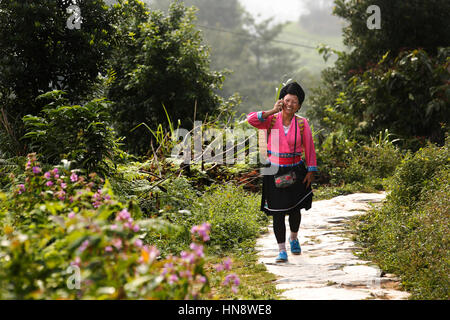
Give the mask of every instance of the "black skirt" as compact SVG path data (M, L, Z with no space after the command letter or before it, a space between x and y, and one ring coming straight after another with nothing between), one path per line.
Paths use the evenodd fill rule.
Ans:
M289 213L298 212L302 208L309 210L312 204L313 193L311 187L306 188L306 183L303 183L307 170L303 162L299 165L294 167L280 167L276 175L283 174L295 169L296 177L296 182L292 185L286 188L276 188L274 180L275 175L264 175L263 178L262 196L261 203L261 210L265 212L268 215L272 215L278 213L291 214Z

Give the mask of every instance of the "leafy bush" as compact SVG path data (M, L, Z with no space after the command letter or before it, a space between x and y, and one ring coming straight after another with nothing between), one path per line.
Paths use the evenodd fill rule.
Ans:
M6 190L10 188L13 181L13 179L14 175L20 173L21 169L19 163L21 163L23 158L21 157L13 157L15 158L7 159L0 159L0 190Z
M449 291L450 285L449 273L450 269L449 265L450 257L450 232L449 228L450 222L449 210L450 206L450 171L447 166L447 169L438 171L430 182L422 191L422 196L417 212L417 228L413 230L408 239L413 245L405 248L405 252L400 256L402 260L406 261L404 272L408 287L417 298L436 299L449 299L450 295Z
M0 299L43 299L47 298L84 299L119 299L134 298L169 299L187 299L211 297L209 276L204 266L204 241L208 241L210 226L206 223L191 229L191 245L178 256L171 255L163 259L158 249L143 240L148 233L172 233L177 228L159 219L142 220L139 208L132 202L120 203L110 189L109 184L93 173L88 178L60 167L44 172L34 155L29 155L24 175L16 178L12 193L0 195L2 205L0 211ZM240 284L236 275L228 274L222 284L235 292Z
M332 74L330 70L325 74L339 79L325 79L327 87L315 92L325 97L312 97L314 107L309 113L322 127L332 131L341 129L348 133L349 138L367 142L367 137L386 129L402 138L402 148L408 148L416 151L419 147L423 147L426 140L441 144L444 142L449 120L448 104L449 94L448 47L440 49L434 57L422 49L401 51L397 56L393 56L388 52L376 63L372 63L357 70L349 70L347 74ZM343 78L349 79L344 83Z
M390 177L394 173L395 169L402 159L402 154L398 147L394 144L398 139L392 140L389 132L386 130L376 137L372 137L370 144L358 144L356 140L350 140L343 131L336 132L329 135L325 141L319 146L317 151L318 165L320 169L319 176L319 182L328 182L333 186L348 184L360 185L359 189L373 189L380 190L384 188L384 180Z
M428 147L421 149L414 154L408 153L402 161L400 166L393 176L390 183L392 191L388 197L389 201L399 206L405 207L408 209L414 210L417 204L420 199L422 190L439 170L442 170L448 167L449 161L448 146L450 139L447 137L446 145L440 148L429 145Z
M413 298L424 299L448 299L450 286L448 275L450 271L448 262L450 258L449 235L450 218L448 209L450 205L450 194L449 183L450 168L449 137L444 147L438 147L430 145L414 154L409 153L401 163L390 180L389 186L390 192L387 197L387 201L380 209L374 210L362 218L363 223L359 225L358 240L366 244L367 248L365 254L377 261L383 269L400 275L406 288L413 292Z
M258 237L261 231L262 227L266 226L268 219L267 215L260 210L260 196L246 192L240 187L233 186L232 184L226 184L224 185L215 185L211 186L201 200L194 204L194 210L195 223L199 223L199 221L208 221L211 225L211 235L212 239L210 245L215 246L220 250L235 249L240 250L244 250L248 249L248 245Z
M390 140L388 131L380 132L377 139L372 138L370 144L359 146L351 152L351 158L347 166L341 168L337 167L332 173L333 180L336 182L352 183L357 182L370 187L380 190L384 189L384 180L392 176L396 168L400 164L402 157L402 153L394 144L395 140Z
M197 119L214 110L220 103L219 97L213 90L219 88L224 81L222 73L211 71L209 67L209 52L202 43L201 35L195 28L194 21L195 17L193 9L186 9L181 1L172 3L166 17L160 10L153 10L149 13L142 2L132 1L136 4L134 9L139 13L145 12L144 16L133 14L128 14L129 18L117 27L119 43L113 55L111 65L117 75L118 80L112 83L109 89L108 98L114 102L113 109L118 130L121 135L126 137L127 150L134 153L144 154L148 152L150 145L150 138L142 128L132 131L129 131L144 122L153 129L159 124L165 122L166 116L163 105L174 119L181 119L181 126L185 128L192 124L188 116L193 114L196 105ZM128 4L124 3L116 5L118 12L125 11ZM142 7L137 9L137 2Z
M115 30L111 12L103 1L79 1L75 4L80 8L83 22L80 29L72 30L68 28L67 21L70 16L67 12L68 7L76 2L66 0L62 1L46 0L37 1L27 0L1 0L0 6L0 102L2 119L0 121L0 149L9 156L26 155L23 141L18 141L24 133L22 118L26 114L38 115L43 105L33 99L46 90L58 89L65 90L72 101L81 101L92 91L98 81L99 73L106 74L109 59L115 44L114 40Z
M102 99L95 99L82 106L78 105L67 105L68 101L63 98L64 93L60 91L53 91L38 97L38 99L48 99L53 100L42 110L42 117L28 115L23 118L26 130L24 138L30 141L30 150L44 155L43 159L46 163L57 164L63 159L74 161L77 167L85 169L89 172L95 172L105 174L111 169L111 165L107 163L107 159L112 159L120 152L118 148L120 142L115 138L115 134L110 125L110 117L108 107L108 102Z

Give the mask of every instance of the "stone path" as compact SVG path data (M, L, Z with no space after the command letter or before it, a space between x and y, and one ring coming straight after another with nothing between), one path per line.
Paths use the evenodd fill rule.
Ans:
M329 200L314 201L311 209L307 211L302 210L302 221L299 233L299 238L302 249L302 255L291 255L288 242L287 245L289 262L285 263L275 263L275 259L278 254L278 248L272 226L268 227L270 232L259 239L257 245L259 253L259 261L265 264L269 272L278 276L277 288L285 290L282 297L286 299L305 300L348 300L371 299L408 299L409 293L399 290L398 280L394 275L382 274L379 268L371 262L361 260L352 253L358 249L350 239L349 229L346 225L349 218L362 213L371 207L368 203L380 203L385 197L385 193L375 194L358 193L344 196L339 196ZM289 237L289 225L286 219L287 235Z

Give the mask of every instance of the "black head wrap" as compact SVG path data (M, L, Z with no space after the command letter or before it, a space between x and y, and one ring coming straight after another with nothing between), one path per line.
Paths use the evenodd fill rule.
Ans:
M305 93L301 86L296 82L293 82L286 85L281 89L279 99L282 99L288 94L296 95L298 97L299 103L301 106L305 98Z

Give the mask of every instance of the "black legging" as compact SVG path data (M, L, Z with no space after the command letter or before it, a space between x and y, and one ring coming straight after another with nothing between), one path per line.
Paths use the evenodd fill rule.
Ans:
M273 225L275 236L277 240L277 243L286 243L286 232L285 217L285 213L273 213ZM289 221L290 231L296 233L299 229L301 221L301 213L299 208L299 211L289 215Z

